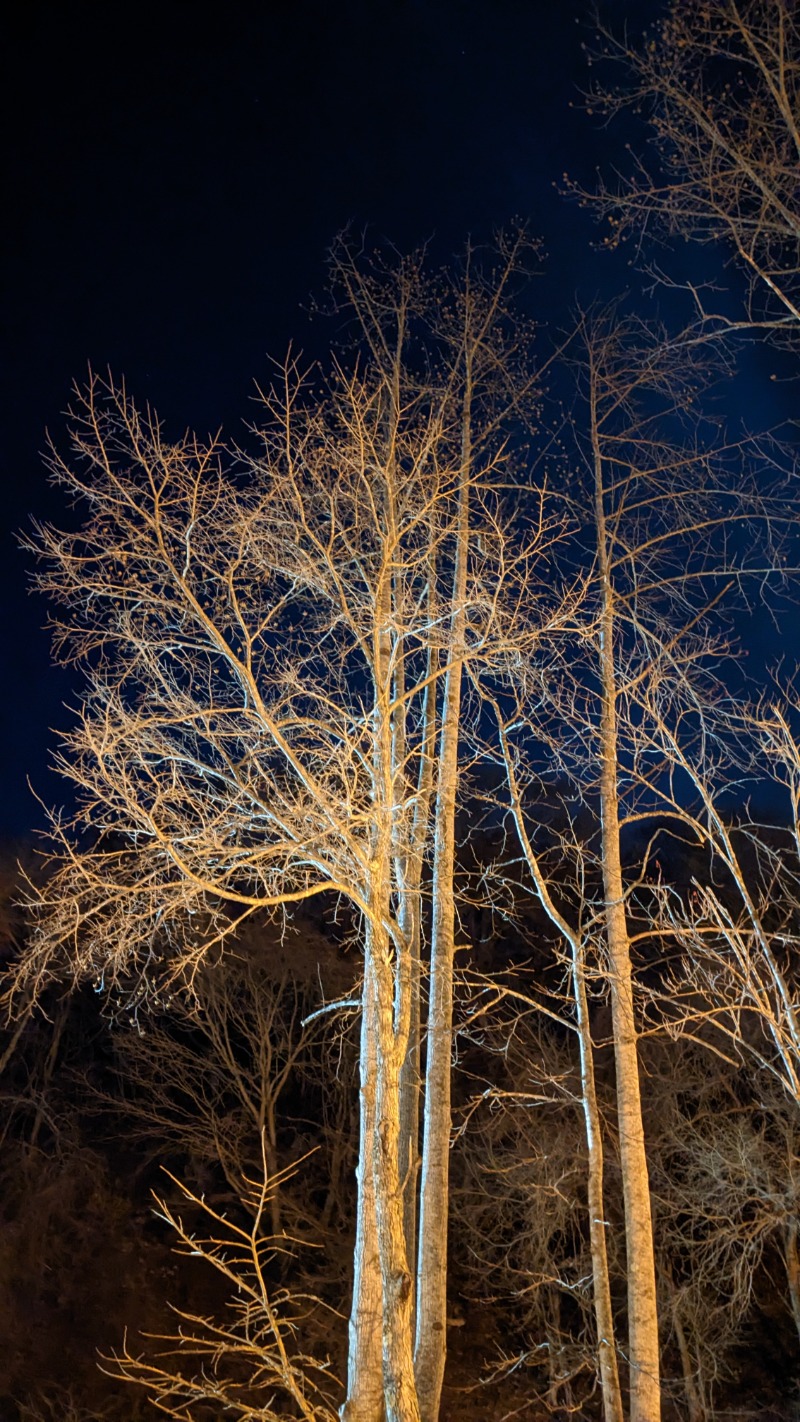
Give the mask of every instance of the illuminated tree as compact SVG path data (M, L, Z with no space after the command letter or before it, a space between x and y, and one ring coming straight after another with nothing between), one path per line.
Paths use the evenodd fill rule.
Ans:
M575 869L578 889L571 906L563 902L563 894L552 880L552 854L544 854L536 845L536 830L530 828L525 791L539 776L526 765L524 751L514 742L513 729L530 740L542 735L542 723L530 717L525 691L502 710L499 698L488 697L497 722L500 755L510 813L533 889L558 936L554 951L557 960L563 955L570 985L572 1016L566 1007L566 1023L577 1033L580 1064L580 1098L585 1128L587 1202L596 1339L596 1359L601 1385L606 1422L622 1422L623 1410L609 1272L604 1181L604 1149L603 1130L595 1077L595 1049L591 1024L587 962L598 927L593 913L586 914L587 864L583 846L568 832L557 836L558 879L562 881L566 864ZM499 991L499 997L536 1010L536 1005L518 987ZM556 764L563 768L562 746L554 746Z
M601 56L622 63L627 76L619 90L597 85L590 102L612 112L630 106L649 119L657 162L652 166L639 154L631 176L613 187L604 183L595 199L610 216L614 242L628 237L636 243L677 235L708 243L721 242L748 275L750 299L743 322L708 309L700 287L693 287L698 313L708 333L747 325L780 336L796 335L800 316L800 195L796 178L800 155L800 27L796 7L781 0L672 0L666 16L638 49L605 33Z
M530 244L519 234L483 258L469 252L461 274L424 278L420 261L360 261L345 242L333 250L334 290L353 343L324 376L288 359L265 401L260 454L230 454L217 440L168 442L154 413L139 413L124 387L91 377L72 410L73 458L51 453L52 476L88 514L77 533L42 526L32 542L44 560L37 584L64 609L54 628L57 655L80 666L86 682L77 726L64 739L57 764L76 792L76 812L53 818L54 864L44 890L34 896L37 927L19 969L18 984L40 986L63 972L139 994L190 981L211 951L227 945L255 913L291 914L292 906L320 895L346 900L359 923L363 954L357 1231L346 1422L435 1422L444 1363L449 1104L454 936L454 815L461 770L462 668L518 654L553 616L538 569L556 532L539 501L512 532L498 487L512 477L508 433L532 414L535 394L527 328L512 317L513 289L528 260ZM431 864L433 898L417 1283L412 1278L416 1129L409 1093L417 1090L419 965L425 860Z
M540 981L526 987L524 974L517 969L510 981L467 974L474 990L468 1001L464 1034L476 1031L483 1053L489 1045L497 1054L499 1076L469 1102L466 1112L461 1214L467 1267L482 1298L511 1303L513 1326L520 1334L521 1349L504 1338L488 1383L521 1366L547 1378L541 1401L552 1409L578 1410L583 1378L585 1400L595 1393L599 1374L604 1418L618 1422L624 1417L612 1305L612 1262L619 1265L618 1233L612 1226L604 1184L606 1135L595 1073L595 1045L590 1029L583 943L578 942L580 957L564 965L572 981L573 1008ZM552 906L557 891L542 867L556 856L534 852L528 840L528 854ZM577 1035L579 1064L568 1042L570 1028ZM574 948L564 919L565 947ZM583 1140L578 1113L583 1115Z
M243 1179L239 1192L249 1222L243 1228L183 1186L184 1203L201 1212L202 1225L194 1231L167 1204L157 1199L158 1211L178 1237L177 1253L198 1257L213 1268L232 1290L224 1322L178 1310L178 1333L156 1336L163 1349L153 1358L134 1356L126 1343L121 1354L105 1361L113 1375L144 1388L160 1412L178 1422L201 1415L194 1410L210 1403L239 1422L282 1422L290 1416L308 1422L334 1422L336 1380L327 1362L304 1353L296 1341L303 1315L315 1301L271 1284L270 1266L281 1243L266 1232L270 1190L280 1181L270 1174L265 1153L257 1180Z
M570 495L578 530L575 566L587 569L570 634L551 639L490 698L498 726L508 806L536 895L561 941L572 987L572 1019L580 1041L589 1181L598 1355L607 1416L620 1416L606 1252L603 1235L603 1149L595 1086L587 977L605 979L612 1009L620 1161L625 1217L631 1418L651 1422L660 1415L659 1344L656 1267L639 1060L642 1012L635 999L635 955L658 951L661 916L655 903L643 906L636 899L636 884L651 873L649 847L630 863L631 843L683 808L661 737L662 728L678 726L682 743L712 734L716 705L724 693L710 670L725 650L723 638L713 636L713 609L734 586L754 575L763 585L781 566L773 548L781 513L781 495L765 475L755 448L728 446L695 414L697 395L708 377L698 352L654 338L639 324L608 312L579 321L575 351L579 397L570 418L576 468ZM548 755L555 785L574 802L559 836L558 865L539 848L550 832L536 819ZM574 876L565 893L564 866L571 865Z
M800 1106L800 1001L791 960L798 944L797 907L800 900L800 748L791 726L797 707L776 702L732 708L718 723L716 742L687 746L658 707L654 707L658 737L675 782L680 775L694 792L694 806L674 804L674 812L708 857L708 873L694 878L688 896L665 888L659 893L663 926L683 952L681 969L668 984L662 1009L675 1032L688 1031L755 1061L759 1068L775 1077L795 1106ZM785 793L788 812L784 823L771 831L743 816L739 823L725 808L731 767L737 760L753 776L768 770Z

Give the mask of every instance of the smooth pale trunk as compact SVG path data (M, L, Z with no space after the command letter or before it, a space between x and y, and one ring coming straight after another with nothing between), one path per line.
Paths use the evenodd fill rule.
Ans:
M605 1422L623 1422L623 1410L618 1367L607 1252L604 1195L604 1156L600 1115L597 1102L593 1050L581 945L573 938L573 990L576 1008L581 1066L582 1100L587 1148L587 1190L598 1357Z
M340 1411L341 1422L383 1422L382 1331L382 1287L375 1201L375 1186L373 1161L376 1119L377 1066L377 996L372 956L368 933L365 958L360 1047L360 1090L359 1153L357 1169L357 1205L353 1292L349 1329L347 1397Z
M412 1336L413 1284L406 1248L402 1180L399 1157L400 1135L400 1065L405 1055L407 1016L400 1023L396 1020L393 1002L393 976L388 944L384 941L376 955L377 1009L379 1030L377 1072L376 1115L377 1130L373 1155L377 1227L382 1283L382 1347L386 1422L421 1422L414 1375Z
M601 601L599 660L601 687L600 749L601 850L605 901L605 917L614 1046L619 1143L624 1202L628 1304L628 1349L631 1422L661 1422L661 1402L659 1343L654 1243L649 1182L642 1114L630 944L626 918L620 848L617 695L615 656L615 609L605 512L604 465L599 441L594 382L592 386L592 430L595 484L595 518Z
M422 1422L437 1422L446 1360L447 1272L451 1114L452 1027L453 1015L455 809L461 664L446 677L435 832L431 948L426 1045L425 1099L417 1271L417 1308L414 1362Z
M457 544L455 552L449 655L443 701L435 814L430 973L427 1017L425 1099L417 1272L417 1312L414 1362L422 1422L437 1422L446 1360L447 1280L454 954L455 944L455 814L457 785L469 524L470 418L470 369L466 371Z
M451 1105L453 950L452 874L447 878L447 861L433 882L434 907L426 1047L427 1051L423 1149L420 1200L415 1367L422 1422L437 1422L446 1357L447 1263Z
M614 743L607 728L609 717L605 716L602 787L603 831L603 865L615 1063L619 1141L625 1215L631 1422L661 1422L658 1322L653 1235L649 1182L642 1114L630 947L624 905L616 792L617 770Z
M420 944L419 919L418 914L410 921L407 931L409 948L409 1032L408 1045L400 1073L399 1091L400 1097L400 1132L399 1155L401 1170L404 1207L404 1232L407 1256L410 1262L416 1260L417 1234L417 1200L420 1159L419 1143L421 1082L420 1065ZM416 1301L412 1298L412 1329L416 1310Z
M429 679L425 694L423 717L424 728L416 798L409 850L403 859L400 916L400 928L407 945L409 1010L408 1040L400 1075L400 1161L403 1178L405 1239L408 1261L413 1264L417 1259L417 1210L420 1158L419 1135L420 1131L421 1069L420 1037L421 1033L421 892L423 855L429 827L436 728L436 652L430 651L426 672ZM412 1329L416 1318L416 1295L412 1301ZM434 584L434 574L431 568L431 590Z

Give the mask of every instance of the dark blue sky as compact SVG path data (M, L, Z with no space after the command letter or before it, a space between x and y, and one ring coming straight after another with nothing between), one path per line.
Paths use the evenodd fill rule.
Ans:
M7 45L3 83L7 145L2 476L2 530L0 536L3 794L0 798L0 835L23 834L42 819L25 786L26 774L46 799L58 798L59 785L46 769L52 726L66 724L70 681L49 666L44 604L25 593L26 560L14 547L13 533L33 515L63 517L38 458L47 425L58 438L70 383L90 363L124 374L135 397L153 402L170 427L238 430L253 386L291 337L310 350L318 337L300 308L323 285L325 248L345 222L368 223L405 249L433 234L441 255L519 214L543 237L548 256L535 299L545 321L565 323L576 297L608 296L633 279L624 258L591 253L592 220L553 189L565 170L589 185L597 165L611 166L626 135L604 130L570 104L586 75L581 43L591 38L588 4L530 0L349 0L220 5L205 12L187 3L151 5L44 4L26 0ZM617 0L604 8L611 21L637 32L659 12L653 0Z

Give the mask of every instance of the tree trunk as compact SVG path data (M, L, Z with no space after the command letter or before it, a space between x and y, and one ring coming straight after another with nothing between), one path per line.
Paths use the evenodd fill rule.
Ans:
M417 1197L420 1160L419 1143L421 1082L420 1041L421 1022L420 1017L420 926L418 914L410 920L404 915L401 924L408 923L409 960L409 1025L408 1044L400 1075L400 1135L399 1154L404 1205L404 1232L408 1262L416 1261L417 1229ZM415 1301L412 1297L412 1329L415 1312Z
M625 911L619 839L614 705L610 694L604 703L601 795L603 822L603 867L616 1079L618 1122L625 1216L631 1411L631 1422L660 1422L658 1320L649 1180L643 1127L630 948Z
M382 1331L382 1290L377 1228L373 1161L376 1117L377 1039L377 1003L371 951L366 945L360 1045L360 1118L359 1153L357 1169L357 1209L353 1293L349 1327L347 1398L340 1411L341 1422L383 1422Z
M453 959L454 928L452 882L447 873L450 855L438 855L433 886L433 923L428 1014L426 1038L427 1051L423 1149L420 1194L420 1217L417 1271L417 1302L415 1370L423 1422L437 1422L446 1355L446 1309L451 1091ZM439 818L437 814L437 841L439 833Z
M400 1065L404 1058L408 1031L408 1009L405 1003L399 1019L394 1013L393 979L388 940L384 938L376 954L377 1010L379 1028L376 1107L376 1133L373 1154L377 1228L381 1270L383 1307L382 1342L385 1405L387 1422L421 1422L415 1383L412 1340L413 1287L405 1240L403 1186L399 1157L400 1135Z
M573 991L576 1009L581 1067L582 1100L587 1148L587 1191L598 1358L605 1422L623 1422L623 1410L620 1386L608 1263L604 1198L604 1156L600 1115L597 1101L593 1051L585 979L582 945L573 936Z
M455 819L461 703L462 666L465 648L465 610L469 531L471 456L471 366L468 346L466 359L457 534L455 546L449 646L443 701L435 814L430 973L426 1041L426 1069L423 1150L420 1190L420 1223L417 1268L417 1305L415 1367L422 1422L437 1422L446 1360L447 1268L450 1151L454 941L455 935L454 871L455 867Z
M393 891L403 877L406 846L396 841L396 825L405 801L404 785L405 755L404 695L392 709L392 689L402 690L402 660L393 673L392 594L395 590L392 569L396 546L393 462L390 458L387 475L385 551L376 600L375 683L373 762L373 802L376 810L372 836L368 897L370 918L366 926L374 992L375 1052L375 1083L372 1163L381 1287L381 1345L385 1422L421 1422L414 1376L412 1332L413 1287L405 1241L402 1163L400 1159L400 1073L408 1042L410 1022L410 975L409 948L393 915Z
M592 393L592 432L595 469L595 516L601 599L600 638L601 713L600 736L600 786L603 883L615 1060L618 1122L625 1217L631 1422L660 1422L659 1340L653 1233L648 1172L642 1114L630 944L626 918L620 847L617 694L615 655L615 608L605 520L603 462L598 441L594 389Z
M421 1083L420 1019L422 916L421 894L423 856L429 828L436 732L437 681L436 674L438 658L435 649L430 649L427 664L428 683L425 693L423 712L423 727L417 788L409 847L401 862L399 918L401 933L407 944L409 1011L408 1041L400 1075L400 1165L403 1173L404 1221L407 1257L412 1266L417 1260L417 1208L420 1160L419 1144ZM433 619L435 600L435 568L431 565L429 589L429 603ZM415 1325L417 1300L412 1297L412 1330Z
M499 707L495 701L494 708L497 718L512 809L522 850L542 906L569 946L572 965L572 983L580 1057L582 1103L587 1147L587 1189L598 1358L605 1422L624 1422L609 1275L604 1204L604 1157L601 1120L597 1101L593 1046L586 986L584 945L579 931L572 927L555 904L526 827L514 764L507 743Z

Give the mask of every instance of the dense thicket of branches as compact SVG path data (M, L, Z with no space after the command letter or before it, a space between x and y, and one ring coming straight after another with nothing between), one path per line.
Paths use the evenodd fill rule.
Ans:
M237 1282L202 1264L203 1240L214 1239L234 1258L232 1226L250 1236L259 1207L259 1123L244 1105L242 1076L255 1088L241 965L233 957L214 972L214 1001L200 1000L190 1017L170 1012L107 1024L92 993L72 999L53 1052L47 1024L28 1024L4 1088L3 1274L10 1346L4 1355L1 1395L25 1402L25 1419L150 1418L150 1407L95 1368L98 1345L109 1373L129 1375L176 1405L180 1395L167 1345L140 1335L177 1333L167 1301L182 1313L178 1363L186 1400L217 1399L237 1380L239 1400L265 1418L265 1394L243 1351L222 1353L206 1385L187 1338L200 1338L204 1320L235 1329L228 1302L242 1301ZM475 1394L447 1393L464 1417L482 1419L521 1405L596 1415L598 1398L580 1056L558 980L548 965L550 932L519 898L515 923L484 924L482 952L464 959L452 1190L456 1215L448 1321L456 1387L475 1383ZM798 1177L797 1113L782 1088L741 1057L658 1034L645 1041L645 1124L656 1230L664 1398L679 1414L701 1419L740 1402L745 1387L756 1411L780 1407L800 1356L796 1310ZM317 1041L298 1054L284 1089L270 1174L281 1213L259 1225L274 1322L290 1324L290 1350L330 1364L327 1394L335 1400L346 1356L345 1324L354 1223L350 1177L358 1140L350 1092L358 1035L324 1018ZM259 970L263 1003L281 1003L269 1039L279 1053L299 998L312 991L316 959L328 984L344 986L357 964L337 944L337 929L303 922L287 940L289 962L270 970L271 930L264 928ZM598 1105L605 1138L605 1213L611 1298L616 1319L624 1318L626 1277L610 1019L600 976L588 972ZM692 874L703 876L702 854L687 867L682 846L661 841L661 882L688 896ZM222 1024L235 1049L233 1059L211 1055L208 1045ZM189 1243L176 1255L166 1215L181 1225ZM253 1300L253 1328L270 1328L261 1300ZM232 1142L252 1186L233 1177ZM496 969L489 981L478 968L489 951ZM569 898L570 884L554 876L553 891ZM637 891L641 905L658 885L652 882ZM127 1353L112 1362L127 1326ZM599 878L589 873L584 888L598 893ZM502 846L487 840L493 863Z
M710 334L746 325L772 337L795 334L800 315L800 202L796 172L800 159L800 26L795 5L775 0L673 0L645 44L630 44L605 30L597 57L617 62L624 74L619 85L609 85L607 68L591 92L590 103L614 114L629 106L649 120L649 151L633 154L633 167L612 185L604 181L593 198L609 216L612 244L630 238L649 261L676 236L718 245L724 258L737 260L748 280L749 301L744 320L715 309L699 281L692 286L697 312Z

